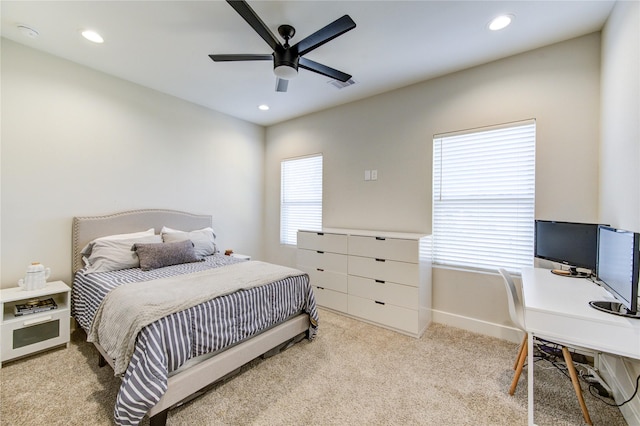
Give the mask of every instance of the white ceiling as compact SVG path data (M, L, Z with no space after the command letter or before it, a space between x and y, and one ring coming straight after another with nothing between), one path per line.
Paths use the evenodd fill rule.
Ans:
M276 93L271 61L213 63L208 55L214 53L271 53L270 48L225 1L15 1L1 0L1 36L121 78L257 124L267 125L363 98L543 46L600 30L615 1L266 1L250 0L249 4L277 36L277 26L287 23L297 28L293 44L347 13L357 24L356 28L304 56L352 75L356 85L339 90L329 83L329 78L301 69L296 79L290 81L287 93ZM515 15L513 25L499 32L490 32L486 26L492 18L503 13ZM84 40L79 33L84 28L95 29L106 41L99 45ZM39 36L32 40L16 30L19 23L38 30ZM270 110L265 112L257 109L259 104L269 104Z

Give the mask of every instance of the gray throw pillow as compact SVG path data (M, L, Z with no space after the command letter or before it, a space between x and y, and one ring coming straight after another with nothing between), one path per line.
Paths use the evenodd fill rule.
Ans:
M137 253L140 263L140 267L143 271L147 271L167 266L186 263L202 261L203 259L195 253L193 241L188 240L166 243L154 243L150 244L140 243L136 243L132 249Z

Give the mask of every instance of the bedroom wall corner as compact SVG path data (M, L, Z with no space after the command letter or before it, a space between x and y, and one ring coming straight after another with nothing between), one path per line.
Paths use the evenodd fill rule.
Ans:
M0 87L1 91L1 238L2 250L0 279L2 287L15 286L30 262L38 261L52 268L52 280L60 279L71 283L71 224L73 216L98 215L136 209L164 208L212 215L220 249L230 248L257 258L262 257L263 191L265 127L243 121L38 51L3 38Z
M640 77L640 2L617 2L602 32L601 95L600 190L600 220L613 226L634 231L640 233ZM619 390L622 400L633 394L636 384L636 379L640 374L640 361L607 356L603 363L608 382ZM640 399L636 397L620 409L629 424L640 424Z

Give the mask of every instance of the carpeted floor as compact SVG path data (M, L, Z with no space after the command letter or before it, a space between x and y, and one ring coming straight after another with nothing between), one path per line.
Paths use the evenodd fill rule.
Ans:
M169 413L168 425L461 425L525 425L527 421L526 396L526 369L513 398L507 392L513 373L512 368L517 349L516 344L433 323L421 339L411 338L321 309L319 336L312 342L304 341L267 360L255 360L243 369L241 374L212 388L209 392ZM96 350L84 340L84 332L75 331L69 348L60 348L5 364L1 370L1 398L0 421L1 425L108 425L112 423L112 411L119 384L109 367L98 368ZM546 361L536 363L535 415L537 425L583 425L582 416L570 381ZM618 409L609 407L595 399L585 390L585 399L595 425L626 425Z

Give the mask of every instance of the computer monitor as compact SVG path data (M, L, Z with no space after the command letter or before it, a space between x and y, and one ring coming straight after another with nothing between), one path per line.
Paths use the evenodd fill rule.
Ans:
M535 220L534 253L535 257L567 265L569 269L555 269L551 271L560 275L579 277L587 277L592 274L588 272L578 272L576 268L584 268L592 272L596 270L597 238L598 224L554 221L548 220Z
M591 307L618 315L640 318L638 310L638 290L640 255L640 234L601 225L598 229L598 244L596 274L600 284L610 292L618 302L602 301L596 301L590 302Z

